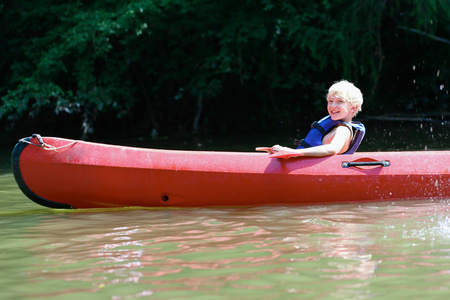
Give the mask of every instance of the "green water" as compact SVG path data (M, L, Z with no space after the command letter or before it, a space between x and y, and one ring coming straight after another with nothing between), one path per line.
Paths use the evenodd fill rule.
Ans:
M24 196L18 188L9 169L9 154L12 149L1 150L0 175L0 299L266 299L446 299L450 293L450 199L435 201L404 201L318 206L166 209L74 210L54 210L39 206ZM404 150L408 147L442 149L448 146L448 128L432 129L440 138L426 136L418 142L404 142L400 139L391 140L389 131L379 130L386 135L384 139L367 139L375 147L384 147ZM195 147L214 147L214 141L196 142ZM418 126L407 131L414 136L418 136L417 129L429 131ZM226 145L231 149L241 149L235 141ZM266 143L274 144L274 138Z

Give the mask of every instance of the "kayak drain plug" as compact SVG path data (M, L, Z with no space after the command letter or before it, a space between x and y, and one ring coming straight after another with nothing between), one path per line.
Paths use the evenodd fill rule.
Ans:
M166 195L163 195L162 197L162 201L167 202L169 199L170 198Z

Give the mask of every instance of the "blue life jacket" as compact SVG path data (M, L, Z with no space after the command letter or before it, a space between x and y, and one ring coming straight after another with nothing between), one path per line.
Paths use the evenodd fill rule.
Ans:
M356 151L360 144L365 134L365 128L363 124L359 122L351 122L335 121L330 118L332 117L328 115L320 120L312 123L311 129L305 138L301 141L297 149L306 148L322 145L322 138L332 129L336 126L340 124L346 124L352 127L355 131L352 137L352 140L347 151L342 154L352 154Z

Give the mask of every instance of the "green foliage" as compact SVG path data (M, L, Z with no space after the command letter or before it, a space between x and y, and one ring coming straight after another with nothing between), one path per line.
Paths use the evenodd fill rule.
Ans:
M346 78L361 87L366 97L365 109L372 113L383 113L386 109L443 110L448 99L448 64L448 45L429 38L449 35L450 2L437 0L382 1L378 0L328 0L318 1L296 0L224 1L186 0L138 0L68 1L46 0L36 1L14 0L0 5L1 24L0 49L4 54L0 64L1 96L0 115L11 126L25 116L38 117L43 110L51 109L55 115L72 114L81 115L83 138L93 131L95 119L106 116L116 118L128 116L146 132L153 130L168 132L176 130L195 131L203 124L203 131L236 126L241 130L244 124L234 125L237 118L251 120L257 125L264 119L270 122L288 124L303 115L311 120L310 112L323 114L323 96L327 87L335 80ZM413 74L419 91L413 89L403 67L409 70L421 60L424 72ZM412 96L420 100L413 105L405 99ZM400 107L392 107L393 97L397 97ZM420 53L411 53L408 48L424 50ZM386 85L392 88L389 95L385 91Z
M108 9L110 6L104 3L104 7L84 5L79 1L74 4L53 4L58 1L41 1L42 8L38 10L32 2L24 1L11 9L12 13L24 16L23 22L30 37L21 37L21 49L26 55L26 59L14 61L12 65L12 82L15 87L2 97L1 115L8 115L10 121L18 120L28 110L31 116L38 115L41 108L51 106L57 114L61 112L83 114L84 136L88 133L97 115L106 111L113 110L119 115L125 113L133 102L133 88L126 73L127 68L123 53L118 53L110 50L117 47L112 42L122 30L128 30L119 22L122 17ZM126 17L127 11L122 14Z

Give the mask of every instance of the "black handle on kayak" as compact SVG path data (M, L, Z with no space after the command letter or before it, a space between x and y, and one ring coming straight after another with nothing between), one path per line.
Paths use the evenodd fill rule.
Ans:
M44 148L45 146L45 144L42 138L39 134L34 134L33 133L32 138L36 138L38 141L40 145L40 147Z
M342 167L345 168L353 167L366 166L376 166L389 167L390 165L390 161L383 160L381 161L370 161L366 162L362 161L358 162L359 161L351 162L342 162Z

